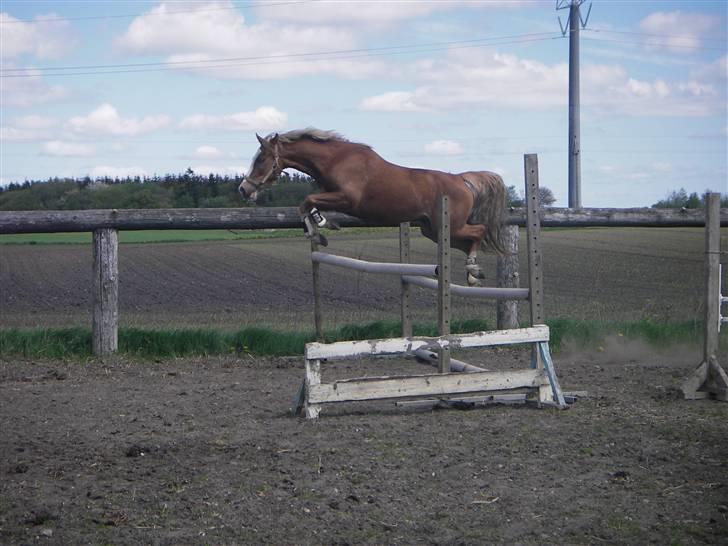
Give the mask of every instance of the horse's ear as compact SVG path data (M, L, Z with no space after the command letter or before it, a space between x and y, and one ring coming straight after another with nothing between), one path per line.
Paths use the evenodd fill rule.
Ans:
M275 133L275 135L271 137L269 141L271 145L275 146L276 145L278 144L279 134L277 133Z
M261 146L265 146L266 142L265 139L264 139L256 133L256 137Z

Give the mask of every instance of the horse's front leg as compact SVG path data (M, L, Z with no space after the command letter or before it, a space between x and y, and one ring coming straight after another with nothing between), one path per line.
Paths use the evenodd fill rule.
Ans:
M327 242L325 237L319 233L319 228L327 228L336 230L340 229L339 225L333 221L328 219L323 215L322 211L335 211L348 212L351 207L351 203L348 197L341 192L323 192L325 193L312 194L307 196L299 208L305 227L307 237L313 238L325 246Z
M339 229L339 225L323 216L323 211L331 211L348 212L351 208L351 200L342 192L323 192L325 193L311 194L307 196L299 208L302 217L308 217L310 221L320 228L326 227L330 229Z

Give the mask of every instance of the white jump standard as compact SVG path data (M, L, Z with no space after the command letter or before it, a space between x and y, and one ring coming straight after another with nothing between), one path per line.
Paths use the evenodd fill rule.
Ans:
M442 197L437 265L368 262L321 253L312 242L315 318L318 342L307 344L305 351L305 376L295 404L294 413L317 419L323 405L339 403L377 400L444 399L467 396L524 393L531 399L543 404L562 408L566 406L549 351L549 328L543 324L542 285L537 155L526 155L524 159L526 183L529 289L457 287L450 284L448 198ZM322 336L318 269L321 263L376 273L399 274L402 280L402 338L321 343ZM513 300L526 298L530 305L531 327L454 335L450 333L450 291L466 297L483 297ZM356 378L323 383L321 379L321 366L328 361L389 356L393 355L415 356L432 364L437 359L439 373L416 375ZM450 349L460 349L525 344L534 344L530 369L496 372L451 359ZM409 284L438 289L439 336L435 337L413 337L409 312ZM409 255L407 225L401 228L401 261L408 262Z
M726 322L726 318L722 316L721 307L728 299L722 295L721 285L720 242L720 193L715 193L706 193L705 232L705 325L703 360L696 370L684 381L681 388L686 399L697 399L712 398L723 401L728 401L728 376L718 362L719 334L722 324Z

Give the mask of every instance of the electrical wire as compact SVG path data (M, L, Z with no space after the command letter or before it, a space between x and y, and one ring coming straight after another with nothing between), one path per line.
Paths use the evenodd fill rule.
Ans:
M632 31L619 31L603 29L584 28L583 31L597 33L622 34L649 37L667 38L688 39L688 37L684 35L671 34L651 33ZM718 38L719 37L714 38L706 37L701 32L700 39L703 41L709 41L724 42L727 40L725 36Z
M246 66L254 66L357 59L362 58L433 52L439 51L486 47L498 45L518 44L562 39L562 36L551 33L531 33L517 36L543 36L539 38L526 38L503 41L505 37L487 38L448 42L436 42L428 44L418 44L361 49L331 51L224 59L212 59L201 61L180 61L110 65L94 65L74 67L49 67L37 68L31 67L2 69L0 78L22 78L44 76L71 76L170 71L182 69L204 70ZM82 70L74 72L37 72L43 70Z
M584 37L585 41L615 43L635 45L642 45L648 47L680 48L697 50L720 51L726 52L726 48L708 47L700 45L676 44L664 42L653 42L633 40L620 40L605 38L600 38Z

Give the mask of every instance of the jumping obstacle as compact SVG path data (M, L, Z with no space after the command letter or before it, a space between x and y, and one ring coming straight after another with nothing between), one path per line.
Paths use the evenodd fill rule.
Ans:
M722 270L720 262L720 193L707 193L706 198L705 235L705 329L702 364L686 379L681 388L686 399L699 399L712 398L723 401L728 401L728 376L719 363L717 357L719 346L719 332L723 323L728 322L728 318L721 315L721 305L728 302L728 297L722 296Z
M305 376L295 403L294 414L305 413L307 418L317 418L323 405L338 403L389 399L400 400L431 398L446 400L464 396L514 394L522 393L541 404L564 408L566 403L555 372L549 349L549 328L543 324L543 282L541 257L538 176L538 161L535 153L524 156L526 190L529 288L486 288L461 286L451 284L449 206L447 196L442 197L440 209L440 229L438 237L438 261L437 265L409 263L409 224L400 225L400 263L369 262L320 252L315 242L311 242L314 291L314 320L318 341L305 346ZM322 343L323 338L319 270L321 264L330 265L374 273L399 275L401 280L402 306L402 338ZM454 335L450 333L451 293L467 297L483 297L510 300L523 299L529 302L531 327ZM390 356L394 355L416 356L430 363L437 361L438 373L419 375L354 378L327 383L321 381L321 366L328 361ZM499 372L489 371L451 358L450 350L511 345L515 344L533 344L530 369ZM410 310L410 285L437 290L438 337L413 337Z

